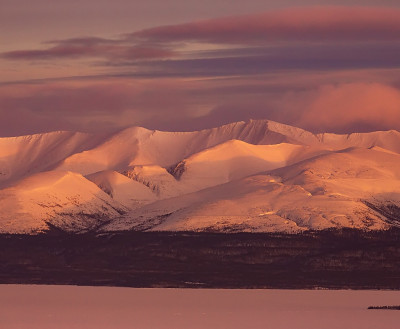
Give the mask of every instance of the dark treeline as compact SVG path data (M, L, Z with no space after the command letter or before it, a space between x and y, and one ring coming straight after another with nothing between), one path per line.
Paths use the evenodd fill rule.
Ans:
M366 232L354 230L311 232L296 235L280 234L242 233L231 234L182 232L131 232L70 234L54 230L38 235L0 235L0 283L101 285L112 286L151 287L255 288L305 288L400 289L400 229L386 231Z

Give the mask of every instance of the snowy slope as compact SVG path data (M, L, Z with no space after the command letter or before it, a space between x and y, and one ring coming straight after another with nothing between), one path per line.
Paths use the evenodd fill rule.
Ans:
M393 130L388 131L380 131L368 133L355 133L344 135L327 133L316 135L319 139L321 144L331 148L337 150L353 147L371 148L375 147L379 147L393 152L400 153L400 132Z
M115 171L103 171L86 176L86 178L94 183L114 200L131 209L137 208L141 205L153 202L157 199L156 195L150 188Z
M78 174L70 172L51 171L37 174L23 180L13 186L0 191L0 232L21 233L31 233L46 230L49 223L62 229L75 232L83 231L94 228L114 217L119 216L126 210L122 205L116 202L94 184Z
M368 148L376 146L399 153L400 149L400 133L396 131L378 132L346 135L324 134L315 135L302 129L266 120L252 120L248 122L238 122L211 129L192 132L165 132L136 127L129 128L108 137L80 133L66 132L60 132L8 138L0 138L0 182L12 179L17 179L32 173L53 169L73 171L85 175L105 170L123 170L130 166L141 165L158 165L165 168L172 166L198 152L231 140L238 140L255 145L271 145L285 143L321 147L338 150L350 147L363 147Z
M70 155L81 152L84 150L89 149L102 142L102 137L82 133L68 132L57 132L17 137L0 138L0 188L17 180L34 173L50 170L62 160Z
M211 129L192 132L166 132L136 127L126 129L112 136L107 140L96 147L67 157L59 166L59 170L70 170L85 175L105 170L113 170L122 171L128 167L139 166L157 165L164 168L168 168L197 153L231 140L238 140L255 145L271 145L285 143L338 150L350 147L360 147L369 148L377 146L399 153L400 149L400 133L395 131L351 134L347 135L323 134L316 135L302 129L266 120L252 120L248 122L238 122Z
M189 193L209 187L218 185L254 174L282 167L309 157L326 152L325 150L318 148L284 143L272 145L254 145L238 140L230 140L218 145L199 152L181 161L175 165L168 168L164 168L158 165L134 166L122 172L124 175L141 183L150 188L158 197L162 199Z
M283 184L278 179L268 175L257 175L171 199L162 200L146 206L116 220L103 229L110 230L116 230L137 229L141 230L204 231L212 231L235 232L240 231L263 232L272 232L276 231L293 233L309 229L323 229L335 227L347 227L377 229L389 227L382 218L360 201L347 198L332 197L328 195L313 195L299 185Z
M70 132L58 132L0 139L0 232L29 232L46 229L48 222L69 230L78 231L96 227L107 219L114 219L107 227L114 229L140 228L169 230L184 229L202 230L297 231L341 226L374 229L388 227L388 223L395 224L400 191L400 133L396 131L383 131L342 135L328 133L314 134L298 128L266 120L252 120L194 132L166 132L136 127L129 128L108 136Z
M190 189L190 186L186 186L178 181L167 169L157 165L148 165L146 166L134 166L122 172L123 174L131 179L141 183L150 189L159 199L163 199L183 194L188 193Z
M289 164L322 152L322 150L304 146L284 143L272 145L253 145L237 140L231 140L195 154L177 164L171 170L172 175L178 180L181 186L185 186L187 192L194 192L209 187L218 185L242 178L254 174L278 168L283 167Z
M67 157L59 167L60 170L68 170L78 172L85 175L100 171L113 169L120 171L127 167L138 166L156 165L167 168L176 164L186 158L201 151L231 140L240 140L250 144L259 145L270 145L282 143L291 143L303 145L320 145L319 137L299 128L292 127L265 120L258 121L239 122L226 125L216 128L192 132L165 132L135 127L126 129L110 138L96 148Z
M322 229L334 227L348 227L364 229L380 229L387 228L390 221L367 204L372 204L381 207L389 203L400 208L400 155L383 151L357 148L320 155L283 168L271 171L267 174L253 176L176 198L158 201L115 221L109 225L108 229L116 230L129 228L159 230L198 230L229 231L284 231L293 232L309 229Z

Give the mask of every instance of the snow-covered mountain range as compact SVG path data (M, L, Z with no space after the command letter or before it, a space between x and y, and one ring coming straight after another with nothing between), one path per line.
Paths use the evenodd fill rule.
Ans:
M47 230L51 226L74 232L128 230L184 230L234 232L240 231L263 232L300 232L305 230L347 227L363 229L386 229L393 225L400 226L400 133L394 130L343 135L333 134L314 134L298 128L266 120L254 120L247 122L238 122L211 129L191 132L165 132L136 127L129 128L109 136L74 132L56 132L0 139L0 232L21 233L34 233Z

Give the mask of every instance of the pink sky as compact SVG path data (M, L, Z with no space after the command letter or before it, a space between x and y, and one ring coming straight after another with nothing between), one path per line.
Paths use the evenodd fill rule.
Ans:
M175 0L167 2L152 0L147 2L115 1L73 1L69 3L39 0L34 4L25 0L4 0L0 16L5 37L0 52L0 137L63 129L89 131L118 129L130 125L140 125L155 129L182 130L200 129L233 121L263 118L270 119L312 130L339 132L400 129L400 4L396 1L300 1L288 0L277 3L270 1L208 1L200 2Z

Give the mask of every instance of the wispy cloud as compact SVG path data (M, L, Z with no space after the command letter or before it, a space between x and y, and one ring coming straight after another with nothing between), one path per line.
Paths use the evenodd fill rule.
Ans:
M270 52L272 57L277 54L291 57L295 64L297 56L304 57L307 52L310 60L314 57L328 56L322 46L330 45L330 51L337 52L333 48L333 44L338 44L339 48L352 47L353 52L358 44L360 50L373 49L380 45L387 48L394 45L399 46L400 34L400 10L395 8L345 7L307 7L279 10L241 16L219 18L175 25L163 26L138 31L113 39L86 37L52 41L43 43L48 48L40 49L18 50L1 53L2 58L14 60L48 60L72 58L98 58L105 59L102 65L113 65L118 64L129 65L138 60L165 59L180 56L186 57L191 43L211 43L234 47L240 46L242 53L251 56L252 48L259 47L269 50L263 54L267 60ZM228 57L225 48L214 53L215 58ZM208 49L205 44L202 51L193 51L191 57L205 56L202 52ZM186 52L181 51L184 43Z
M133 44L123 39L107 39L90 37L78 38L52 41L48 41L43 44L52 45L46 49L23 50L19 50L2 53L1 57L12 60L47 60L77 58L102 58L113 62L133 60L155 59L171 57L176 53L174 51L165 47L140 44Z
M209 52L207 56L202 55L197 58L187 59L167 59L160 61L155 61L150 64L143 64L130 63L137 68L136 74L149 77L173 76L178 77L203 77L212 76L217 77L243 75L257 75L280 70L337 70L350 69L393 68L400 67L400 43L398 44L384 44L350 45L339 44L327 45L312 45L308 46L300 45L280 47L274 47L237 49Z
M143 30L130 34L131 39L139 39L163 41L197 41L217 43L234 43L245 44L276 41L280 42L285 40L296 41L302 41L306 40L315 41L349 40L356 41L381 40L397 40L400 36L400 10L395 8L369 7L340 7L325 6L321 7L311 7L287 9L242 16L226 17L175 25L163 26Z

